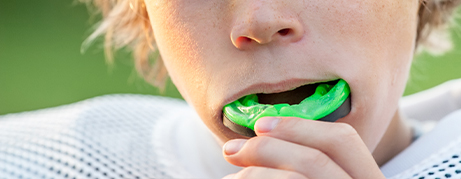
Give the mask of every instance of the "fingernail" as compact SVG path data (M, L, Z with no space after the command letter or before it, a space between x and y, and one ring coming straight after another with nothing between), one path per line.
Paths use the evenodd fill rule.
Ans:
M234 178L235 174L230 174L228 175L223 178L224 179L230 179Z
M260 133L266 133L271 131L277 126L280 121L280 118L274 117L264 117L266 118L261 118L257 121L255 125L255 129Z
M240 150L247 140L243 139L233 139L235 140L231 140L226 143L225 144L223 148L224 148L224 151L225 155L232 155L236 153Z

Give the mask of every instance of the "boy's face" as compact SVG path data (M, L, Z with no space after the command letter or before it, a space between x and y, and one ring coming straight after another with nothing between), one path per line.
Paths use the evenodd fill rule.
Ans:
M415 44L418 0L383 0L377 1L361 0L199 0L145 0L157 44L167 69L174 83L188 103L192 105L205 123L222 142L241 136L227 129L222 122L222 107L227 104L249 94L282 92L310 83L333 80L341 78L348 82L351 89L352 109L349 115L337 121L348 123L355 128L371 151L373 151L386 129L397 108L398 101L404 90Z

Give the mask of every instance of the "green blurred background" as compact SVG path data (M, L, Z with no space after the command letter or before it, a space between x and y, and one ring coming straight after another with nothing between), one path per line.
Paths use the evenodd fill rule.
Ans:
M118 93L130 93L160 95L158 89L151 86L138 77L135 71L129 54L125 52L117 52L116 63L111 68L105 64L101 43L94 45L84 54L80 53L81 42L89 35L91 26L90 16L84 5L77 4L72 0L43 0L39 1L21 0L0 0L0 114L12 113L50 107L67 104L100 95ZM461 50L454 50L436 58L425 53L417 56L416 62L413 66L411 78L406 90L405 95L411 94L431 87L448 80L461 77ZM179 98L179 93L169 81L166 92L162 95ZM456 32L452 30L456 49L461 49L461 26Z

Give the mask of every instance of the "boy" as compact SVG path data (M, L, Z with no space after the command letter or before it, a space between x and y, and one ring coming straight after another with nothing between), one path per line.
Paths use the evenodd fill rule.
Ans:
M410 146L415 136L411 126L406 125L398 107L398 102L404 90L415 48L426 40L429 30L443 25L447 20L447 16L461 1L429 1L407 0L365 1L361 0L345 1L322 0L306 1L261 0L251 1L194 1L186 0L102 1L93 0L94 4L102 10L104 19L89 40L105 33L108 53L114 47L129 46L133 48L138 70L150 80L161 83L166 71L186 101L194 109L211 132L217 144L223 145L223 156L229 163L243 168L233 168L222 162L209 138L210 134L204 134L199 126L187 121L191 113L179 114L172 120L172 113L162 112L153 114L170 120L158 120L151 130L174 129L174 134L153 137L151 146L145 149L162 157L148 159L170 167L153 172L144 173L145 177L157 176L170 177L213 177L231 173L227 178L381 178L394 176L400 178L444 176L448 178L457 174L460 167L452 163L441 171L428 173L425 167L429 163L420 159L434 158L434 154L447 154L456 159L452 153L434 151L417 159L415 168L405 171L397 171L380 167ZM315 84L335 81L342 78L349 84L351 92L351 110L349 114L335 122L320 122L291 117L269 117L259 119L255 126L257 137L249 138L239 135L223 125L222 110L225 105L247 95L264 94L269 104L284 103L288 100L302 100L298 89ZM149 57L154 51L155 46L161 55L154 67L156 75L149 71ZM451 144L444 144L446 150L461 145L456 142L460 135L449 136ZM164 103L179 110L188 111L178 104ZM171 151L162 149L162 141L172 146ZM452 162L441 158L435 158L440 165ZM195 137L193 142L186 140L186 133ZM406 162L388 166L407 165L412 162ZM461 114L455 113L453 118L460 118ZM197 155L204 158L198 160L192 156ZM207 145L196 143L202 139ZM448 126L457 124L454 119ZM449 132L449 126L442 129ZM426 137L425 143L432 142ZM120 149L121 153L129 149Z

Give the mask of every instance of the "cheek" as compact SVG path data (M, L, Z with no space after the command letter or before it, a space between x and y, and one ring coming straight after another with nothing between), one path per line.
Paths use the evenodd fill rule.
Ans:
M195 9L187 1L181 0L168 1L155 0L146 1L147 8L155 36L156 43L163 59L165 65L172 80L184 98L188 101L190 101L189 95L194 92L188 92L185 87L192 89L201 89L204 82L208 79L199 77L203 77L203 72L200 67L205 63L201 61L199 57L203 50L196 42L195 38L197 35L197 26L193 26L190 24L199 24L200 18L198 18L204 14L196 13L192 13L194 16L187 16L192 14L187 12Z
M412 52L413 45L415 37L417 6L417 0L407 0L399 1L393 0L371 1L356 0L354 1L334 1L337 3L330 3L325 7L326 11L324 10L319 11L319 17L314 23L314 29L328 35L324 37L330 41L343 46L336 49L346 49L353 53L370 55L375 54L381 55L385 52L389 52L386 55ZM386 58L390 60L395 58ZM375 58L367 58L371 60Z
M211 116L216 116L216 105L210 105L211 98L217 98L216 89L209 84L217 84L215 79L216 73L227 69L223 60L228 54L223 53L223 49L228 49L232 47L230 39L229 32L226 27L228 21L226 15L229 9L225 9L225 5L226 1L206 0L164 0L148 0L147 8L156 40L157 45L169 74L173 82L183 97L201 116L205 123L210 122ZM221 86L225 86L224 81L220 81ZM152 2L162 2L157 5Z
M321 11L319 21L315 22L316 26L313 27L315 31L323 31L322 37L335 52L344 56L336 59L347 61L337 63L342 63L352 70L347 70L349 73L344 75L354 79L360 79L351 82L360 83L369 87L369 89L380 88L384 90L377 90L385 96L387 91L388 93L403 90L409 68L413 55L416 34L417 14L418 0L407 0L359 1L340 1L340 3L331 3L327 11ZM341 71L342 66L338 65L330 65L337 71ZM400 95L392 95L397 97Z
M332 71L347 71L341 75L350 83L353 96L354 108L351 117L343 120L355 127L371 151L374 149L385 131L397 108L398 100L402 95L408 75L415 44L414 40L416 35L417 9L418 5L417 1L406 1L385 0L383 1L342 1L338 3L328 3L329 6L322 7L328 11L318 10L319 18L312 21L315 25L311 27L314 32L322 32L324 41L328 42L333 53L338 53L342 56L337 63L342 65L331 65Z

